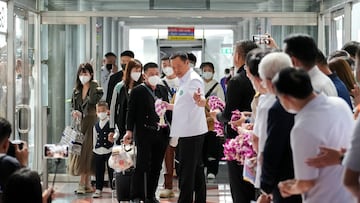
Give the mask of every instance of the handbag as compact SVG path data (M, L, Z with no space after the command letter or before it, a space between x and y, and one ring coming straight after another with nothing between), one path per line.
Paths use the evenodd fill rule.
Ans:
M74 118L70 126L66 126L62 134L61 141L60 139L60 144L69 146L69 152L73 154L80 155L82 145L85 138L85 137L82 132L81 134L80 127L80 119L77 118L77 119Z
M128 145L123 144L121 140L121 145L117 145L112 148L112 153L108 161L109 166L115 170L117 172L124 172L129 169L131 168L135 168L136 164L136 157L137 149L135 145L134 144Z

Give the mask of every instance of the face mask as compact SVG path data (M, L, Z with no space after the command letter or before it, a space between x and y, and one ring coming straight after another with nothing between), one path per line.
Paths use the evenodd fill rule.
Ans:
M203 72L202 76L203 76L204 79L208 80L212 79L213 75L213 73L211 72Z
M107 118L107 113L105 112L99 112L97 115L100 120L103 120Z
M156 76L152 76L148 77L148 81L151 86L156 86L158 83L160 79L159 76L155 75Z
M229 74L225 74L226 79L227 78L230 77L230 72Z
M173 68L171 67L165 67L163 70L163 71L166 76L170 76L174 74Z
M79 80L81 81L82 85L83 85L90 81L91 77L89 76L79 76Z
M130 75L130 77L133 79L131 80L138 81L141 75L141 73L139 72L132 72Z

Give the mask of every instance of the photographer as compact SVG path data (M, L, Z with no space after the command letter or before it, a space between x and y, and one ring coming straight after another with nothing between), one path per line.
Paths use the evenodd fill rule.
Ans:
M23 142L23 146L21 150L19 146L19 145L14 144L15 150L15 157L14 157L7 155L8 149L11 144L9 140L10 135L12 131L11 126L11 124L4 118L0 118L0 191L4 191L4 186L5 186L10 175L22 167L26 167L26 166L28 162L28 151L27 144Z

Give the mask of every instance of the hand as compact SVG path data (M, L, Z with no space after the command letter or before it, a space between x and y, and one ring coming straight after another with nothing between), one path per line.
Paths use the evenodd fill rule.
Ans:
M76 110L72 111L72 117L75 119L81 118L82 114L80 111Z
M198 88L198 90L193 94L193 98L196 103L196 104L200 103L201 99L201 95L200 88Z
M166 106L166 110L171 110L169 111L173 110L173 104L169 104L169 103L165 101L161 102L164 103Z
M354 99L354 104L356 107L359 103L360 105L360 87L356 84L354 84L354 87L351 91L352 95Z
M109 133L108 137L108 141L112 143L114 143L114 133L112 132L110 133Z
M293 179L292 180L288 180L279 182L278 187L281 194L281 196L285 198L290 196L292 195L291 191L291 187L297 182Z
M247 117L243 116L239 119L234 121L230 121L229 124L233 126L238 127L242 126L242 124L246 121Z
M215 109L215 110L209 112L211 119L212 117L215 121L216 119L216 115L221 112L219 109Z
M42 203L48 203L48 199L50 198L53 199L53 197L54 191L52 187L49 187L49 188L43 191L42 196Z
M123 138L123 142L126 146L127 145L131 144L133 136L131 131L126 131L126 133Z
M337 165L341 164L341 157L345 154L346 150L345 148L342 148L339 150L323 146L320 146L319 149L320 149L320 153L317 156L309 158L305 161L308 165L317 168L322 168L328 166Z
M270 42L266 45L268 45L268 47L276 49L278 49L278 46L276 42L271 36L270 34L265 34L268 35L268 39L266 39Z
M19 145L16 144L15 147L15 154L16 158L23 167L27 166L28 162L28 157L29 153L28 150L28 146L26 142L23 142L23 148L21 149L19 149Z
M258 198L256 203L271 203L271 197L272 196L263 194L258 197L260 198Z

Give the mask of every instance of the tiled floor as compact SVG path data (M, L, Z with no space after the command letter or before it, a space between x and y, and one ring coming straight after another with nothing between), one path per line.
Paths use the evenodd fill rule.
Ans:
M91 194L81 195L77 195L73 192L77 187L77 183L56 183L55 188L56 191L55 196L53 203L117 203L116 197L112 197L112 191L108 188L104 188L103 195L100 199L93 199ZM229 184L228 183L226 171L226 165L220 165L219 173L216 179L207 182L207 203L232 203ZM179 192L177 188L177 181L175 178L174 185L176 196L175 198L167 199L161 198L160 201L162 203L176 203ZM163 180L158 181L162 182Z

